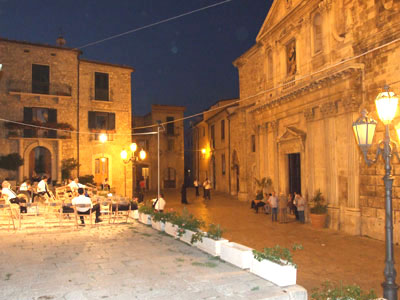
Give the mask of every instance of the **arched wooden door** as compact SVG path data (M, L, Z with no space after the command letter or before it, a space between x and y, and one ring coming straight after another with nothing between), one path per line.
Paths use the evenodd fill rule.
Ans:
M52 167L51 160L51 154L50 152L47 148L39 146L31 150L29 157L29 174L30 178L37 179L39 179L42 175L46 175L50 177L52 173L51 171Z

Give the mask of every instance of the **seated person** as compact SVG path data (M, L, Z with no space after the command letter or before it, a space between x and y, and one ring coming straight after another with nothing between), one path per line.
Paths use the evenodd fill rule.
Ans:
M154 205L152 205L155 210L159 212L163 212L164 208L166 204L166 201L164 199L164 194L161 193L159 198L158 199L156 198L152 200L153 204Z
M93 205L91 200L90 198L85 196L84 193L84 189L82 188L78 188L78 192L77 190L79 196L72 199L72 203L73 205L82 204L90 204L92 208L83 208L77 207L77 210L79 214L90 214L90 210L95 211L96 215L95 223L103 222L100 218L100 206L99 204ZM85 224L83 216L80 216L81 224ZM69 213L68 212L70 211L64 209L69 207L63 207L63 212Z
M46 175L43 175L42 179L38 184L37 188L37 192L40 196L44 196L46 194L49 198L50 196L49 191L47 183L48 179Z
M101 185L101 186L103 190L107 190L110 191L110 185L108 181L108 178L105 178L102 184Z
M26 207L23 203L26 203L26 200L21 198L18 198L16 193L11 189L11 184L7 181L3 181L2 185L2 189L1 194L2 192L2 197L5 198L7 204L11 203L14 204L18 204L20 207L20 211L21 213L25 213L27 212L27 208Z
M23 194L27 196L30 202L32 202L32 188L30 180L25 179L23 183L20 185L19 189L19 193Z
M73 180L70 179L69 182L68 186L69 186L74 196L78 196L79 195L78 190L80 188L86 188L86 186L82 184L79 183L79 179L77 177Z

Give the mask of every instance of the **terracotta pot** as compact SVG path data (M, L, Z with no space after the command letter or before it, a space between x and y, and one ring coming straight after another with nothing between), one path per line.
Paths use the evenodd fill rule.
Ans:
M315 228L323 228L325 227L327 214L314 214L310 213L311 225Z

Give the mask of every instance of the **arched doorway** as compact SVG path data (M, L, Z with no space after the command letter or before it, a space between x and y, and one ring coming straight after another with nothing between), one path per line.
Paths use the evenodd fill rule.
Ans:
M42 175L46 174L47 176L51 176L52 172L51 171L52 164L51 163L51 155L50 151L46 148L41 146L39 146L34 148L30 151L29 158L29 177L35 179L39 179Z

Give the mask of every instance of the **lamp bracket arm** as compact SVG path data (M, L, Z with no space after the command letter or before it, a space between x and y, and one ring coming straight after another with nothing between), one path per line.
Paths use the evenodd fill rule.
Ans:
M394 154L397 158L397 159L400 163L400 155L398 150L398 146L396 142L392 141L391 140L392 145L393 145L391 150L392 154Z
M382 149L378 146L375 157L376 158L372 159L372 160L368 158L367 153L368 152L363 152L365 161L368 166L370 166L375 163L377 162L379 155L383 154L382 153Z

